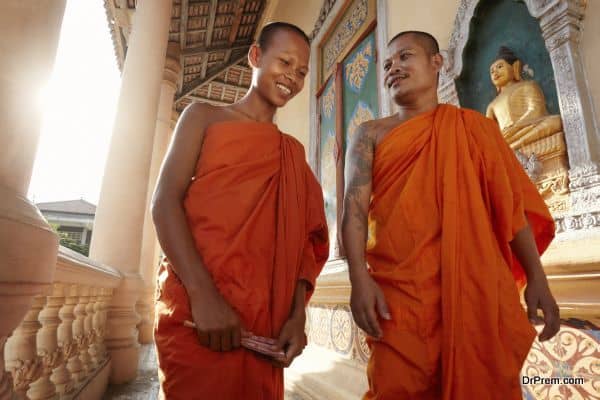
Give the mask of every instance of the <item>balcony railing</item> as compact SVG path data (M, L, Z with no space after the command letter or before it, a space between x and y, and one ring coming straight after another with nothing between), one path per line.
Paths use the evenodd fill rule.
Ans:
M107 386L110 366L105 337L108 316L111 311L111 300L114 288L118 286L122 278L117 270L98 263L67 248L60 247L53 283L46 286L43 294L35 296L25 317L7 340L4 349L5 368L9 375L14 393L20 398L37 399L59 398L64 399L78 398L85 399L101 398ZM15 293L12 301L19 302L24 298L22 293Z

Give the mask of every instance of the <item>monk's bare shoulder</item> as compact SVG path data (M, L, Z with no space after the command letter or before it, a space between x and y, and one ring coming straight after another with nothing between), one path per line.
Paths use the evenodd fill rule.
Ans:
M207 127L214 123L231 119L231 112L228 111L226 106L217 106L206 103L198 102L194 102L185 108L182 114L182 117L187 119L203 131Z
M187 143L188 151L192 151L199 152L203 142L206 131L210 126L216 123L236 120L240 117L232 110L230 105L226 106L217 106L201 102L194 102L187 106L182 113L179 119L175 132L175 138ZM218 135L218 131L214 133Z
M365 160L371 160L377 145L390 130L397 124L397 120L393 117L387 117L383 118L366 121L360 124L354 136L351 140L350 146L352 158L357 158Z
M386 137L389 132L399 124L398 119L396 115L390 116L371 121L371 125L370 129L372 130L374 135L375 145L376 146Z

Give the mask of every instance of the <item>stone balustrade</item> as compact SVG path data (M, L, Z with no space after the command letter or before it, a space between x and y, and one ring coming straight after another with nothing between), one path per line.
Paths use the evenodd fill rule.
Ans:
M6 341L4 348L5 369L12 384L12 390L19 398L36 399L100 399L108 384L111 363L105 342L105 337L108 315L114 290L123 279L118 271L65 248L60 247L53 282L45 285L41 293L33 296L28 312ZM18 302L27 297L28 293L14 293L12 301ZM11 297L5 297L3 302L11 302Z

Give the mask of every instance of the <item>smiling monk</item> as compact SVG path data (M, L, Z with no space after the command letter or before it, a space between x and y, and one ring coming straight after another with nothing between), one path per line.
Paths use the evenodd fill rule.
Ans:
M305 347L305 306L328 255L327 229L321 188L306 162L303 146L291 136L281 133L272 121L277 108L283 106L302 90L308 67L310 50L308 37L296 26L284 23L271 23L263 28L256 43L250 47L248 59L253 71L251 87L245 97L234 105L219 107L198 103L188 106L179 121L154 194L152 212L161 245L167 257L160 267L157 286L155 339L158 355L161 396L166 399L283 400L283 371ZM274 339L275 344L261 353L284 354L271 359L242 346L242 335L253 335Z
M535 318L539 307L546 322L539 339L546 340L555 335L559 327L559 313L540 262L539 253L546 249L555 234L553 221L544 202L503 139L496 124L479 113L438 103L437 94L438 75L443 63L436 40L428 33L411 31L398 34L389 44L384 66L386 87L397 106L398 114L363 124L350 145L346 165L346 186L342 229L352 286L351 307L356 322L369 336L371 355L368 366L369 389L363 399L392 400L449 400L486 399L509 400L521 399L519 372L535 336L535 331L521 306L518 288L527 282L525 296L530 320Z

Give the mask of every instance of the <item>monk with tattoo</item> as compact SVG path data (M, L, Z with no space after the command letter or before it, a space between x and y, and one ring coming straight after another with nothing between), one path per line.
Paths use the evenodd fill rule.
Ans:
M384 65L385 85L397 106L396 115L362 124L350 145L346 162L346 179L342 231L352 285L351 306L356 323L367 333L371 354L367 371L370 388L363 399L394 400L521 399L519 372L536 334L531 322L541 308L545 325L539 336L540 340L549 340L559 330L559 313L540 262L539 254L547 248L554 236L553 220L544 202L505 142L496 124L477 112L437 103L438 74L443 64L436 40L431 35L421 32L402 32L390 41ZM526 315L520 303L519 290L525 286Z

